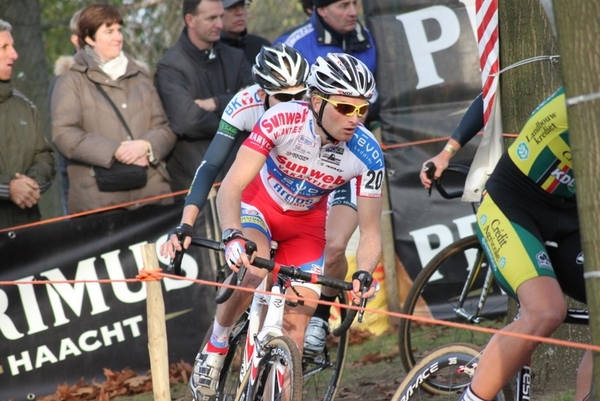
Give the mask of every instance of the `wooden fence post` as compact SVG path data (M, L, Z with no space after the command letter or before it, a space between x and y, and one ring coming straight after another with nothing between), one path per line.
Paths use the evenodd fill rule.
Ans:
M154 400L160 401L164 400L171 401L170 389L169 370L168 351L164 303L162 291L161 281L146 281L147 303L147 314L148 342ZM156 253L156 248L155 244L146 244L141 246L142 252L143 266L147 271L156 270L160 270Z

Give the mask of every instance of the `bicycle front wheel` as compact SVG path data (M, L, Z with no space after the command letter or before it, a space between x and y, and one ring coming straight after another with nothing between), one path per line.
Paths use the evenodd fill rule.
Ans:
M444 401L448 400L456 401L459 393L463 392L471 381L472 376L480 354L479 348L471 344L451 344L440 347L424 357L411 369L394 394L392 401L418 401L425 400ZM506 385L493 401L507 401L512 400L512 391L509 385ZM434 395L423 388L423 384L431 381L441 384L440 392Z
M344 368L349 340L349 335L347 330L338 337L330 335L323 351L317 355L304 354L302 358L303 377L304 381L303 386L304 401L333 401L337 395ZM348 309L343 307L332 306L331 310L333 315L337 317L336 321L341 322L346 318ZM337 297L337 302L342 305L348 305L347 295L345 291L340 291ZM331 331L335 328L331 326Z
M404 302L402 313L409 315L481 325L501 329L505 324L507 297L493 279L490 285L490 290L480 314L477 312L485 280L485 276L489 268L488 262L476 236L474 235L459 240L440 251L417 276ZM488 342L492 335L484 333L440 325L427 324L409 319L401 319L399 326L399 343L400 357L406 373L425 355L433 349L450 343L469 343L482 346ZM471 271L474 275L469 286L465 290L465 284ZM429 386L431 379L423 387L435 393L435 385ZM463 317L464 314L473 315L476 319L469 320ZM461 310L463 314L458 314L456 310ZM460 302L462 293L464 300Z
M302 378L301 357L297 346L289 337L281 336L270 340L261 351L263 355L258 364L256 380L253 384L250 380L251 372L247 372L236 397L236 401L252 401L256 400L269 401L302 401Z

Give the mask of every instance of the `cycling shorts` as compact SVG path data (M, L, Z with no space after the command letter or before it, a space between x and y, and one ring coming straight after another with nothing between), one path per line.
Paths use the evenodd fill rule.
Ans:
M267 192L258 190L258 186L253 182L243 192L241 221L244 228L253 228L262 232L269 241L276 241L278 245L274 258L275 262L285 265L292 265L304 271L319 275L323 273L325 238L325 225L327 206L326 202L320 202L312 209L308 211L282 211L281 207L271 200ZM297 282L293 284L311 289L320 295L320 287L314 284L301 282Z
M583 263L583 254L581 248L576 202L548 195L537 187L519 185L516 181L494 180L492 176L486 185L487 189L477 213L477 234L494 272L496 278L505 291L514 298L520 285L529 279L540 276L553 277L558 281L564 293L581 302L586 302Z
M339 205L343 205L348 206L352 208L356 211L357 210L356 201L356 180L355 178L350 181L344 184L331 193L328 200L330 207Z

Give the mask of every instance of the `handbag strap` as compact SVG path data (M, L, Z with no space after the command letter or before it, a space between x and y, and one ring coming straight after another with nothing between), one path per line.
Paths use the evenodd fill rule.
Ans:
M103 88L102 89L101 85L96 82L94 82L95 85L99 91L103 96L109 103L117 115L119 119L127 131L130 140L133 140L133 136L124 118L114 103L110 98Z

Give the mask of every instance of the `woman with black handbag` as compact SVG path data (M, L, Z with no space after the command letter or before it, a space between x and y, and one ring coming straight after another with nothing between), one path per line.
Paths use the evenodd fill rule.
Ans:
M167 118L148 71L123 52L122 16L114 6L100 4L94 4L83 9L79 18L79 42L81 49L74 55L74 64L58 78L51 97L52 139L57 149L68 161L69 192L68 197L68 213L74 213L136 201L171 192L168 180L168 174L161 161L170 153L177 139L169 128ZM165 198L158 201L135 204L127 208L134 208L151 203L170 204L173 198Z

